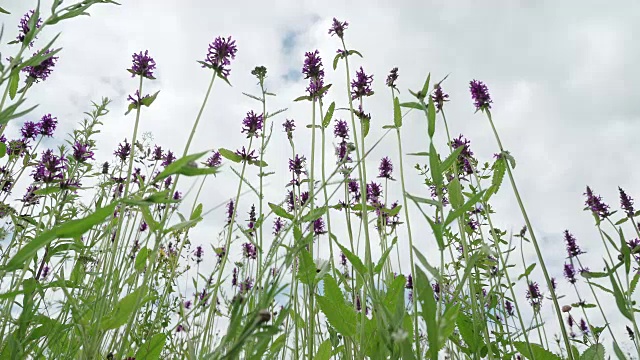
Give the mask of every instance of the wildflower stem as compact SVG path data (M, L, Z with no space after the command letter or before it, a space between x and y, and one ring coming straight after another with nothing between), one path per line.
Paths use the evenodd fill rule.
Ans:
M569 339L562 317L560 308L555 291L553 288L550 277L541 252L530 221L517 188L511 169L511 165L507 162L506 170L520 209L528 229L530 230L531 238L538 260L540 264L548 287L551 293L551 297L554 305L555 311L562 334L567 352L569 360L573 360L573 354L571 350L571 345ZM486 113L500 150L503 154L504 149L492 119L490 111L486 109Z

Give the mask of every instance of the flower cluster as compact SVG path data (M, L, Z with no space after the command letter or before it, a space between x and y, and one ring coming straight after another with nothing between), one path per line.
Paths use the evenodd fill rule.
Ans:
M331 27L327 33L333 36L334 34L338 36L341 40L342 39L344 35L344 31L348 26L348 22L345 21L343 22L338 21L336 18L333 18L333 22Z
M305 79L309 79L309 84L306 90L312 99L321 98L324 94L325 90L323 90L324 84L324 73L322 61L319 55L319 50L305 53L305 59L302 71L303 75L305 75Z
M464 138L462 134L460 134L459 137L451 141L450 145L454 150L460 147L463 147L463 149L459 155L457 160L459 171L463 174L473 174L474 170L472 161L474 160L473 157L474 153L470 150L470 142L468 139Z
M96 160L93 158L94 154L91 150L90 151L89 144L76 141L76 142L73 146L73 157L77 162L81 163L85 162L90 159Z
M492 101L489 94L487 86L481 81L474 80L470 82L470 90L473 101L474 99L474 104L476 108L476 111L490 109Z
M395 82L397 81L398 77L398 68L396 67L394 67L390 72L386 79L386 85L397 90Z
M256 114L252 111L248 111L247 116L243 120L243 128L241 132L244 133L246 132L248 138L253 137L259 137L259 131L262 130L263 124L263 116Z
M208 167L217 167L221 165L222 161L222 157L219 151L214 151L213 153L203 164Z
M609 206L603 202L601 196L595 196L589 186L587 186L585 194L587 197L585 204L589 209L601 219L605 219L611 214L609 211Z
M63 179L63 172L66 168L67 159L62 156L56 156L50 148L42 153L40 161L36 164L35 169L32 173L32 177L36 182L40 181L46 183L50 183L58 179Z
M20 31L17 40L21 43L25 41L27 35L31 30L29 24L31 20L31 17L35 14L35 10L31 10L26 13L23 16L20 20L19 29ZM35 27L39 29L42 25L42 19L38 18L35 22ZM33 47L33 41L30 41L29 47Z
M283 124L283 128L289 140L292 140L293 138L293 132L295 129L295 124L294 120L290 119L287 119Z
M633 217L635 211L633 205L634 203L632 198L625 193L623 189L619 187L620 200L621 208L624 210L628 217Z
M438 112L442 111L444 103L448 101L449 95L443 92L442 88L441 88L440 84L437 84L432 94L432 99L435 106Z
M32 81L37 83L41 81L45 81L50 75L58 59L59 58L50 54L53 50L48 50L43 54L48 56L37 65L31 66L27 66L22 69L23 72L27 73L28 77L25 81ZM37 52L32 55L36 56Z
M564 238L566 243L566 247L568 255L569 258L576 257L581 254L584 254L584 251L581 250L577 244L575 237L567 230L565 230L564 233Z
M373 75L366 75L362 67L356 72L356 78L351 82L351 86L352 90L351 92L353 101L354 100L365 96L369 96L373 95L373 92L370 86L371 86L373 79Z
M218 37L208 46L208 53L205 59L202 63L203 67L207 67L213 69L225 78L230 75L230 71L229 67L231 63L230 59L235 59L237 49L235 41L229 36L228 38Z
M142 52L138 53L134 53L132 56L132 68L127 70L132 73L132 77L138 75L145 78L150 79L155 79L153 72L156 68L156 62L152 57L148 55L148 50L145 50L144 55Z
M392 176L393 166L390 159L388 157L384 157L383 159L382 157L379 167L379 173L378 178L384 178L390 180L395 180Z

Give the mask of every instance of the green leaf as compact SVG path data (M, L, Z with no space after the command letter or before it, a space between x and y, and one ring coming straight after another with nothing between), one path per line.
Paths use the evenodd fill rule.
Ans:
M439 350L443 348L448 338L452 335L454 331L456 326L456 322L460 307L460 303L448 306L442 316L438 322L439 326L438 349Z
M535 263L533 263L526 268L525 272L518 277L518 280L523 279L521 278L527 277L531 274L537 264Z
M146 266L147 261L150 251L147 247L145 247L141 249L140 250L136 256L135 261L135 270L139 272L143 271Z
M634 321L633 315L627 307L626 301L623 294L611 272L609 275L612 285L613 294L615 298L616 304L621 314L631 321ZM610 270L608 263L607 265L607 269Z
M349 261L352 265L355 271L359 273L360 275L364 275L366 272L366 268L361 259L345 247L336 241L335 242L337 245L345 255Z
M187 176L191 176L195 174L199 176L199 170L211 170L216 168L210 168L202 169L194 168L191 162L194 162L206 154L207 154L211 151L206 151L194 154L188 155L176 160L170 164L159 174L155 177L154 182L156 182L165 179L165 178L175 174L182 174Z
M355 54L361 57L362 58L363 58L362 54L359 52L355 50L349 50L347 51L349 55L351 55Z
M333 64L333 70L336 70L337 68L338 63L339 59L343 56L339 53L334 57Z
M323 278L323 296L316 295L316 297L319 307L326 317L329 322L338 332L347 337L352 337L356 335L356 330L357 316L354 308L346 304L342 293L337 283L331 276L328 275Z
M329 360L332 354L332 346L331 341L330 339L326 339L323 343L321 343L313 359L316 360Z
M288 213L285 209L277 205L272 203L268 203L269 206L272 210L277 216L291 220L293 221L294 217L293 215Z
M626 356L620 348L616 341L613 342L614 350L614 351L619 360L627 360Z
M309 222L314 221L318 219L324 215L327 212L328 208L327 206L321 206L323 207L316 208L312 210L301 218L301 222Z
M370 127L370 120L367 118L361 118L363 136L366 138L366 137L369 133Z
M481 198L485 191L484 190L477 193L472 197L461 207L453 211L449 212L444 222L444 226L448 225L465 212L470 210Z
M141 104L147 107L149 107L155 100L160 91L157 91L157 92L150 96L146 96L140 100Z
M142 213L144 221L148 225L152 232L157 230L160 226L159 222L154 219L150 211L148 206L141 206L139 207Z
M425 109L423 105L417 102L407 102L399 104L400 107L405 107L424 111Z
M417 290L417 298L421 305L421 315L427 326L427 338L429 345L429 352L432 360L438 360L438 348L439 330L436 318L436 303L432 287L428 279L424 273L420 268L416 267L415 272L416 277L414 280L414 289Z
M375 274L379 274L381 272L385 262L389 255L393 247L397 242L397 235L392 241L390 245L381 256L379 260L377 265L375 266L374 271Z
M165 345L166 339L167 339L165 334L160 333L152 336L148 341L141 345L135 355L135 360L158 360Z
M302 101L305 100L310 101L312 100L311 96L301 96L299 97L295 99L294 98L294 102Z
M640 279L640 272L636 272L630 284L628 292L629 296L630 297L632 296L635 291L637 287L638 283Z
M12 101L15 97L18 89L19 83L19 71L14 71L16 72L12 72L12 73L9 80L10 80L9 87L9 96Z
M316 266L312 256L306 249L302 249L299 256L300 264L298 270L298 278L304 285L313 286L316 275Z
M110 314L104 316L100 323L100 329L104 331L115 329L126 324L130 316L134 311L138 299L146 294L146 285L141 285L141 286L121 299L116 305ZM140 300L142 304L144 301Z
M580 356L580 360L604 360L605 358L605 350L603 345L601 344L593 344L592 346L585 350L585 352Z
M79 237L94 226L103 222L109 216L113 215L116 206L119 202L114 202L109 205L99 209L90 215L82 219L70 220L49 230L44 232L37 236L18 251L13 257L3 268L6 271L12 271L23 267L26 262L33 258L39 249L47 245L57 238L72 238Z
M406 193L406 196L411 200L417 203L423 203L438 207L440 204L440 202L436 200L429 199L416 196Z
M328 128L326 127L330 124L335 108L335 102L332 102L330 105L328 110L324 117L322 125L323 128Z
M238 163L242 161L242 157L234 152L230 150L222 148L221 148L217 150L223 157L233 162Z
M561 360L561 358L553 353L547 350L539 344L530 343L532 353L530 353L526 342L514 342L513 344L516 349L527 359L545 360Z
M1 143L0 141L0 158L4 158L2 157L6 156L7 150L7 145L5 143Z
M464 204L464 198L462 194L462 190L461 185L457 177L456 177L447 186L449 194L449 200L454 210L460 207Z
M440 167L441 171L445 171L452 167L452 166L457 160L460 154L464 149L464 146L459 146L458 148L454 149L452 153L443 161Z
M199 203L194 210L190 217L190 220L194 220L200 217L202 213L203 205L202 203Z
M426 97L429 92L430 77L430 73L429 72L427 79L426 79L422 89L420 92L422 96Z
M11 13L6 10L0 7L0 13L9 14Z
M439 272L436 268L429 264L429 263L422 253L414 246L413 249L414 249L414 253L423 266L426 268L436 281L441 282L441 278Z
M435 125L436 115L435 106L433 102L433 100L429 95L428 106L427 116L428 122L428 133L430 138L433 138L435 131Z
M430 165L429 163L430 168L430 172L434 183L438 188L441 188L444 182L444 180L440 166L440 161L439 156L434 146L433 142L430 143L429 157Z
M479 336L477 331L474 330L474 326L472 321L464 312L460 312L458 316L456 323L461 337L466 344L469 348L470 352L475 353L478 349L482 341Z
M400 106L399 99L398 97L394 97L394 125L399 129L402 125L402 115Z

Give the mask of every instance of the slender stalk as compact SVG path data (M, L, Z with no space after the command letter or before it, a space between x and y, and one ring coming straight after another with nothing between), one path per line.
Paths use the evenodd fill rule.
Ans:
M574 360L569 339L562 317L562 313L559 305L555 291L553 288L550 277L541 252L532 226L517 188L511 168L511 164L507 163L506 170L520 209L531 235L531 239L543 272L546 282L550 292L559 326L561 330L569 360ZM490 113L488 109L486 113L500 150L502 154L504 150Z

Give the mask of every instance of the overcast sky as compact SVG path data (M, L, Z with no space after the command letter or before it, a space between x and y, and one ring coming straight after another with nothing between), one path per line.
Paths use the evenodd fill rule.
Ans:
M480 161L490 161L498 149L485 116L475 113L467 88L471 79L484 80L494 101L492 113L504 145L518 161L514 174L549 267L560 284L560 293L573 294L561 271L565 255L562 231L569 228L586 251L591 269L601 269L602 244L589 213L583 211L585 185L589 185L613 207L618 210L617 186L621 186L634 198L640 197L639 170L633 167L640 145L637 140L640 124L636 106L640 91L640 53L637 49L639 2L621 1L615 6L603 6L600 2L508 1L479 2L473 1L440 2L428 1L292 1L230 2L137 0L118 6L103 5L92 8L92 16L75 19L50 28L36 43L36 48L57 32L62 30L60 59L50 79L30 90L29 102L41 104L34 115L52 112L60 121L61 132L69 133L94 101L105 95L113 100L99 139L98 163L109 159L118 142L130 137L135 115L124 116L127 95L133 93L138 83L124 70L131 66L131 53L147 49L157 62L156 81L144 83L147 92L161 91L156 102L142 113L141 130L153 132L156 143L181 153L211 75L196 62L206 55L208 43L218 36L233 36L239 49L229 79L234 87L216 82L191 152L220 147L235 149L247 144L240 132L242 119L249 110L259 111L261 105L240 92L260 93L251 71L257 64L268 67L267 88L278 95L267 104L269 111L287 107L288 111L275 118L274 135L266 160L280 176L269 177L268 202L282 201L289 148L280 124L288 117L298 122L297 143L308 154L310 104L291 100L303 94L306 84L300 73L305 52L318 49L325 62L326 82L335 84L326 99L347 107L344 64L335 71L330 67L340 40L327 34L332 17L350 22L345 37L348 48L360 50L365 59L352 58L353 66L363 66L367 74L374 74L374 97L366 99L365 109L372 114L372 131L367 140L371 144L384 134L381 127L392 122L391 94L383 82L391 68L399 67L400 101L412 101L407 89L419 89L429 71L435 80L451 74L442 87L451 95L446 110L452 135L465 134ZM493 201L495 225L502 229L518 231L524 223L507 181ZM426 121L421 114L409 114L403 130L405 153L427 151ZM238 181L227 167L222 175L205 185L205 210L229 199ZM195 244L215 244L225 216L222 209L211 213L191 236ZM17 20L28 10L27 1L12 0L2 6L13 13L4 17L5 43L17 35ZM394 136L387 136L373 153L368 176L373 178L379 158L388 154L397 166L398 155ZM427 197L428 193L413 166L421 158L405 157L408 192ZM419 247L435 261L437 250L432 237L418 237ZM445 133L438 121L438 150L445 152ZM389 199L400 198L399 183L394 183ZM16 134L22 120L14 121L8 134ZM415 227L426 228L413 208ZM242 220L249 207L248 199L240 208ZM528 263L536 260L532 250L527 248ZM543 285L543 276L537 271L532 277ZM617 315L615 327L620 331L624 324ZM614 308L607 308L608 314L618 313ZM347 113L336 113L335 117L347 117ZM631 228L625 228L625 233L631 238ZM400 247L406 253L406 241ZM592 311L592 319L600 318Z

